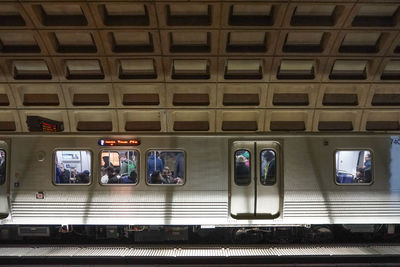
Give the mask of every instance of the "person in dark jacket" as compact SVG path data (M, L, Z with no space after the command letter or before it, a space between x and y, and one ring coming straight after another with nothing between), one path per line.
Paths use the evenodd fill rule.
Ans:
M57 164L56 166L56 171L55 182L56 184L60 184L61 182L61 170Z
M368 183L371 182L372 178L372 167L371 154L369 153L365 155L365 161L363 170L364 172L364 177L363 181L364 183Z
M160 171L157 170L155 171L151 174L150 181L151 184L168 184L169 182L163 178Z
M147 176L149 183L151 180L151 176L154 171L158 171L160 172L162 171L164 167L162 161L159 157L159 154L155 155L156 153L154 150L153 152L149 152L149 155L147 165Z
M185 169L184 162L184 154L181 152L180 154L179 152L175 162L174 171L174 178L181 178L183 181L184 177L184 167Z
M110 166L113 167L113 165L110 161L110 157L108 156L103 156L103 159L104 163L103 167L106 168Z
M121 177L120 179L120 183L123 184L135 184L137 181L137 175L136 171L131 171L130 175L129 176L127 175Z
M61 173L60 178L60 183L70 183L70 176L71 178L70 171L67 169L65 169L64 164L61 163L60 166Z
M116 184L120 182L119 180L120 176L119 175L120 169L119 167L115 167L114 169L113 167L113 171L111 175L112 176L109 176L108 184Z
M77 183L86 184L90 183L90 172L88 170L84 170L83 172L76 175L77 181Z
M275 181L276 177L276 166L275 153L271 151L265 151L263 154L262 173L261 181L263 184L272 183Z

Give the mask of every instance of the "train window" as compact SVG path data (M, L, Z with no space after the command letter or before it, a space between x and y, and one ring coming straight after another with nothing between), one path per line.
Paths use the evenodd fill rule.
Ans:
M260 181L262 185L271 185L275 184L276 180L276 154L274 150L268 149L266 150L262 150L260 155L261 163L260 177Z
M0 150L0 185L3 185L5 183L6 179L6 154L5 150Z
M373 181L372 168L372 155L371 151L367 150L343 150L341 151L336 151L335 156L336 178L337 184L369 184Z
M55 153L55 180L55 184L89 184L91 180L91 152L87 150L57 150Z
M234 180L235 184L239 186L246 186L250 184L251 183L250 152L247 150L242 149L235 151L234 159L235 161Z
M101 153L101 178L100 180L101 184L137 184L138 178L138 152L134 150L103 150Z
M147 180L148 184L167 184L184 185L186 176L185 171L185 157L184 152L180 151L160 151L152 150L148 151L147 158Z

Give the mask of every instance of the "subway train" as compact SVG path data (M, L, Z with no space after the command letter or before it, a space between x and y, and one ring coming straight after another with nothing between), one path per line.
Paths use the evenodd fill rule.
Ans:
M0 144L0 229L5 239L15 228L19 236L49 236L51 227L59 227L60 231L69 232L73 226L114 227L123 226L139 231L153 227L197 227L201 228L274 229L281 227L312 227L318 225L342 225L353 231L375 231L378 224L394 234L400 221L400 137L383 134L293 134L276 135L189 135L112 135L108 136L92 135L18 135L2 136Z

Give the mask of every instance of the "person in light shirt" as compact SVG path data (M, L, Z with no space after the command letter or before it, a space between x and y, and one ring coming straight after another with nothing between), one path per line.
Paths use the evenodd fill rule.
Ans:
M114 171L113 167L109 166L105 169L105 175L101 177L101 183L103 184L107 184L109 182L110 178L114 177L113 176Z

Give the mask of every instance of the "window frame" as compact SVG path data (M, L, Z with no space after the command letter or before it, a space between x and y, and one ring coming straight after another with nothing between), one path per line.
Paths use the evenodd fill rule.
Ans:
M3 186L5 186L7 184L8 166L8 160L7 158L8 154L6 150L6 148L0 148L0 151L3 151L5 154L5 173L4 182L2 183L0 183L0 187Z
M57 148L53 150L52 157L52 162L51 166L52 172L52 184L56 186L91 186L93 183L93 171L94 167L93 160L93 153L92 149L88 148L83 148L79 149L75 148ZM55 158L57 151L88 151L90 154L90 160L91 158L90 167L90 174L91 174L89 183L79 184L81 183L72 183L74 184L66 183L67 184L61 183L57 184L55 180L56 176L56 172L54 168L55 166Z
M108 149L104 148L99 151L99 164L98 183L102 186L137 186L140 182L140 151L137 149L120 149L122 148L114 149ZM121 151L135 151L137 154L136 166L137 174L136 183L128 184L103 184L101 181L101 164L102 156L101 156L104 151L116 152Z
M279 165L278 158L278 154L276 150L272 148L264 148L260 151L259 158L259 166L260 170L259 174L260 176L258 180L262 186L273 186L277 183L278 177L278 171ZM262 171L262 153L265 151L272 151L274 152L275 162L275 178L273 183L269 183L263 184L261 183Z
M186 163L187 156L186 158L187 154L186 151L182 149L157 149L153 148L151 149L147 149L145 152L145 168L144 173L145 171L145 182L147 186L174 186L181 187L186 185L187 181L187 161ZM184 156L184 168L185 178L183 182L183 184L155 184L149 183L147 179L148 159L148 153L152 151L172 152L182 152Z
M233 154L233 161L234 171L233 175L234 175L233 179L235 186L243 187L250 186L252 183L253 178L252 175L252 167L251 169L252 159L251 152L246 148L241 148L236 150L235 150ZM236 179L236 153L239 151L244 151L248 152L250 157L249 160L249 167L250 177L249 182L250 183L241 185L237 184Z
M334 183L338 186L371 186L375 181L375 155L374 151L370 148L346 148L342 149L335 149L333 153L333 161L332 159L333 165L333 175ZM340 183L337 181L336 168L336 156L337 152L341 152L342 151L368 151L370 154L372 159L371 160L371 182L367 183Z

